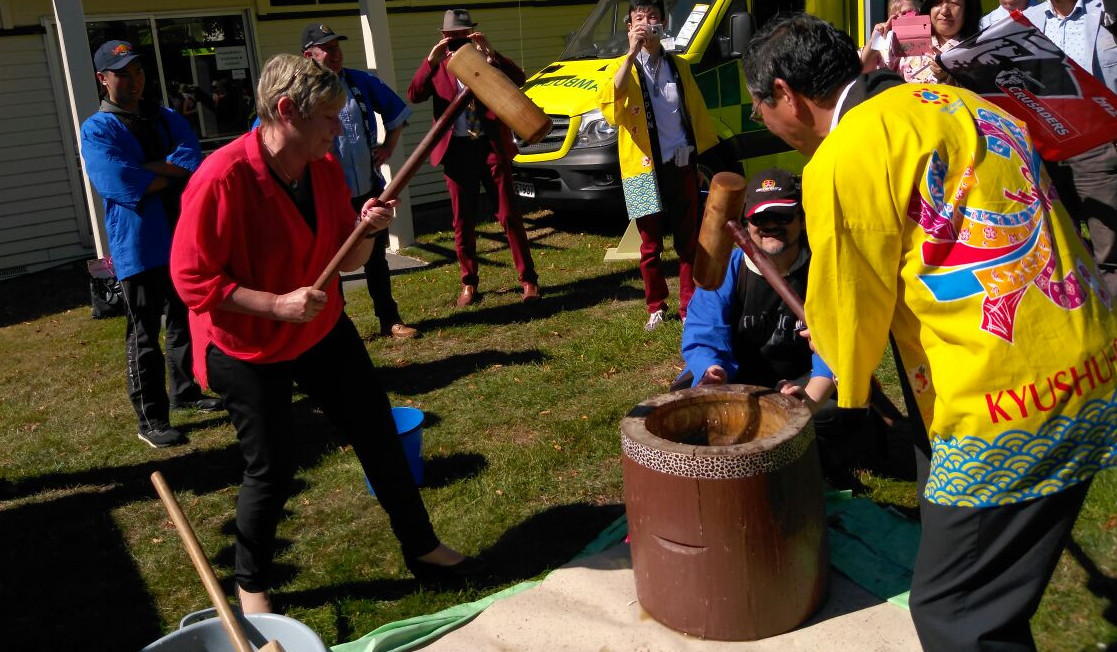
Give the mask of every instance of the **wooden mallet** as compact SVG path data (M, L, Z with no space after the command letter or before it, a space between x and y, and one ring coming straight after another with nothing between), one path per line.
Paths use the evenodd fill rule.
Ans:
M700 231L693 269L694 282L700 287L707 290L716 290L723 282L733 244L733 236L725 227L728 222L738 220L742 213L745 201L746 181L741 175L729 172L718 172L711 180Z
M233 645L235 652L253 652L254 649L244 633L223 592L216 576L195 535L194 531L161 473L157 471L151 475L151 480L166 510L181 538L194 565L219 616L223 626ZM286 652L279 641L273 640L260 647L258 652Z
M538 143L552 128L551 119L536 105L503 73L488 63L475 47L462 47L455 52L448 63L448 68L466 87L455 98L434 124L379 196L378 201L384 204L396 198L401 190L412 179L444 132L450 127L460 112L473 97L484 103L499 119L528 144ZM338 272L342 260L361 243L367 232L363 221L352 233L314 283L313 288L321 291Z

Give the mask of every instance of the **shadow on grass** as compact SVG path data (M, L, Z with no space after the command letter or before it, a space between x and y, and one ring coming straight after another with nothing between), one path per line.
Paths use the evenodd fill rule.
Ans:
M82 261L19 277L0 282L0 296L4 297L0 304L0 328L73 309L81 309L91 314L91 300L89 286L89 275Z
M43 492L68 492L64 495L0 508L0 568L4 568L0 588L0 603L4 604L4 649L26 650L80 649L84 651L138 649L162 637L159 614L144 579L153 575L150 569L141 573L112 512L132 502L158 500L149 478L154 471L160 470L173 490L201 495L239 486L243 463L236 443L202 452L186 450L180 456L127 466L107 467L87 471L47 474L5 484L3 500L30 499ZM295 431L315 434L296 438L293 456L298 467L315 466L323 456L337 450L336 432L305 398L294 402ZM161 537L176 539L159 545L188 567L186 554L173 530L163 529ZM214 567L230 568L234 559L231 545L208 555ZM197 586L198 605L208 604L200 579ZM227 595L233 590L231 577L221 583ZM231 521L221 529L226 534L233 532ZM292 576L298 569L276 569ZM276 543L281 549L290 546L289 540ZM293 491L304 488L296 479Z
M504 325L551 317L562 312L582 309L608 302L641 299L644 295L642 288L629 285L632 281L639 281L639 272L628 268L597 276L549 286L545 277L540 279L541 296L537 300L527 303L518 302L485 308L484 298L487 293L481 288L482 303L478 306L460 310L446 317L424 320L414 325L425 332L432 332L465 324ZM677 276L677 262L664 262L664 272L668 277ZM520 294L517 287L515 294Z
M463 596L463 601L475 599L497 587L530 579L565 564L581 551L624 512L624 505L597 505L579 503L552 507L531 517L509 530L493 545L480 553L490 564L489 578L471 585L470 589L476 596ZM276 596L278 608L297 607L310 609L325 604L335 604L351 599L373 601L394 601L422 589L414 579L379 578L365 581L348 582L301 591L284 592ZM354 631L344 614L339 614L336 624L340 641L356 639L368 632ZM446 589L457 593L462 589Z
M533 578L541 573L558 567L568 562L625 512L622 504L599 505L582 503L554 506L536 514L504 533L498 541L480 553L491 565L490 583L494 586Z
M1097 597L1107 602L1102 615L1111 625L1117 626L1117 577L1108 576L1086 553L1072 537L1066 548L1087 574L1086 588ZM1109 642L1108 650L1117 650L1117 640Z
M380 367L384 386L390 387L393 393L404 395L420 395L445 387L462 378L496 365L510 366L517 365L527 365L546 361L547 356L537 350L532 350L508 353L496 350L486 350L473 353L453 355L426 363L411 364L401 367ZM427 415L425 423L429 426L434 424L432 415Z

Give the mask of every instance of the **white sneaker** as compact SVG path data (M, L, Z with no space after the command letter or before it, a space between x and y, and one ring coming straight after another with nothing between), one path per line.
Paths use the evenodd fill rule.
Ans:
M649 317L644 327L646 331L650 332L656 329L664 322L665 314L663 310L657 310L649 315Z

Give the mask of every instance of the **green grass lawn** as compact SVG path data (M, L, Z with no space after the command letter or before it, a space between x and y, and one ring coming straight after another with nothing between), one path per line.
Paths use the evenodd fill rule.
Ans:
M634 262L604 263L605 248L615 245L623 227L542 214L527 222L544 297L531 305L521 305L514 269L496 223L481 225L481 304L461 311L452 307L459 288L449 216L444 212L425 218L417 245L403 252L431 263L392 279L404 318L425 335L409 342L370 337L367 346L395 405L412 405L425 411L426 502L438 533L453 547L501 560L500 576L490 585L457 592L422 591L407 572L383 513L366 489L358 463L305 398L296 400L296 421L301 433L296 491L279 528L277 605L315 630L328 645L354 639L383 624L470 600L562 565L623 512L618 422L634 404L665 391L682 366L677 352L682 324L675 318L653 333L645 333L642 287ZM148 479L155 469L165 474L227 591L231 590L234 503L241 473L233 429L224 415L176 414L173 419L191 438L188 446L155 451L139 441L124 389L123 319L91 321L83 275L62 270L0 283L0 428L0 600L4 605L4 649L136 650L175 628L183 615L209 606L206 594ZM1033 625L1043 650L1091 650L1117 647L1117 481L1111 471L1098 479ZM915 503L913 485L863 475L874 501L911 508ZM362 334L379 332L367 292L348 291L349 310ZM895 395L895 372L885 363L879 376Z

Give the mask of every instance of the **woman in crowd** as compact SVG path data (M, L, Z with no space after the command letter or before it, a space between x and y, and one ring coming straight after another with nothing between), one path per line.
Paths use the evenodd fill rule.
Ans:
M925 0L919 13L930 16L932 53L922 55L893 57L883 62L883 66L900 73L907 82L955 84L954 80L935 62L935 56L950 49L979 30L978 24L981 17L981 9L978 0ZM886 24L891 29L892 16ZM864 50L862 60L866 60Z
M892 0L888 3L887 10L888 19L884 22L876 24L869 36L869 42L859 51L865 72L885 67L884 62L888 55L888 48L891 44L892 20L899 16L919 13L920 4L916 0Z
M478 563L441 544L434 532L396 432L388 398L375 379L374 367L354 326L346 314L336 278L321 291L310 287L353 230L355 217L373 235L393 221L392 207L370 200L356 217L340 164L328 153L340 128L338 116L346 95L338 77L309 58L280 54L268 61L261 74L257 94L261 126L213 153L198 170L183 197L182 215L172 249L171 271L175 285L191 312L196 374L222 396L236 430L246 465L237 501L235 573L240 604L245 613L270 611L271 571L277 525L289 494L297 460L292 457L292 395L294 383L316 403L353 447L401 545L406 564L421 582L453 581L477 570ZM374 240L369 237L342 261L342 270L356 270L369 258Z

